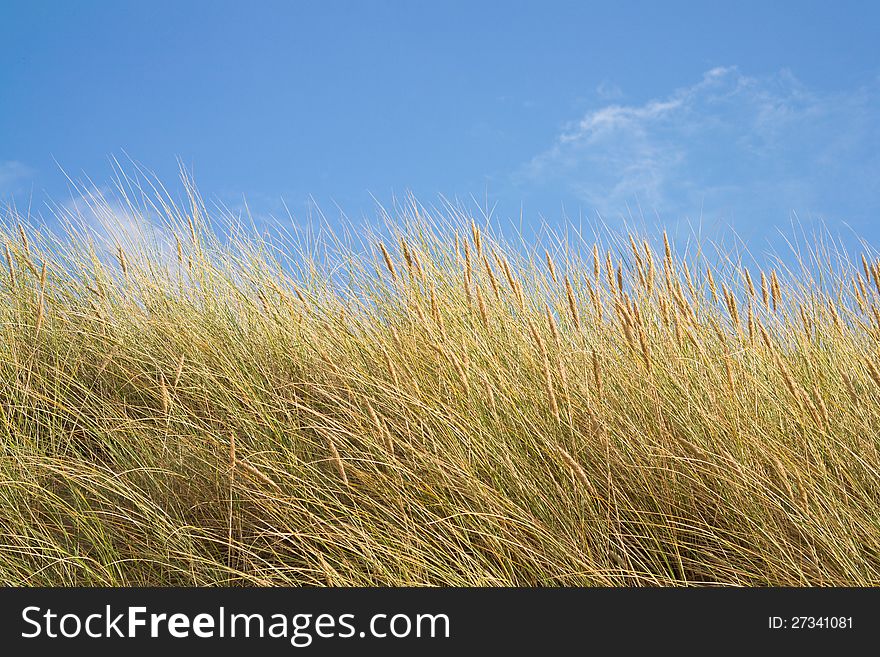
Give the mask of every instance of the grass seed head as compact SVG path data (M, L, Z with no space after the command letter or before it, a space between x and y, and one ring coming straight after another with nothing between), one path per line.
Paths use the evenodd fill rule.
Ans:
M568 276L564 277L567 301L570 314L573 323L576 330L580 331L581 328L580 317L574 292Z
M18 228L20 239L26 255L29 257L30 255L29 241L25 230L22 224L18 222Z
M10 281L11 286L15 287L15 270L13 258L10 249L8 240L5 244L5 253L8 269Z
M332 438L328 437L327 441L329 449L334 465L339 476L345 486L349 486L349 482L343 461L337 448Z
M558 284L555 267L552 259L550 255L548 250L545 249L545 254L548 270L554 283Z
M392 277L392 279L397 280L397 274L395 269L390 255L385 246L383 242L379 242L379 247L383 257L386 266Z

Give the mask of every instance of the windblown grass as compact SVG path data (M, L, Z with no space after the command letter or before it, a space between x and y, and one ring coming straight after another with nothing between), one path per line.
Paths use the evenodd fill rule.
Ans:
M872 253L855 263L818 247L798 269L747 270L734 260L679 255L658 235L654 243L637 236L594 246L562 240L532 253L512 248L452 208L442 217L413 204L361 250L330 239L323 250L213 233L204 206L190 187L185 211L157 191L151 205L167 226L150 240L121 239L110 248L95 247L86 232L50 239L11 214L0 232L6 264L0 283L0 581L17 585L880 585L880 263Z

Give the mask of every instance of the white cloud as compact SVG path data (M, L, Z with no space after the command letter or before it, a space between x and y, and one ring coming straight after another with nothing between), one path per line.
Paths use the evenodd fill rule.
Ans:
M790 211L851 217L868 216L880 209L880 200L874 190L880 168L879 90L876 83L844 93L819 93L809 89L787 70L768 77L747 76L733 66L709 69L698 82L642 104L610 104L593 110L561 130L553 144L526 163L513 177L520 185L547 189L574 196L592 210L616 217L636 200L644 209L677 216L713 215L726 221L787 221Z
M596 88L596 93L599 98L605 100L614 100L623 97L623 92L620 87L607 81L602 81Z
M78 193L67 201L55 207L53 211L58 219L71 225L80 236L92 242L101 258L108 261L115 259L119 246L127 253L130 260L155 263L173 270L177 265L176 242L170 229L164 226L156 214L148 209L129 204L124 198L108 189L93 188L86 190L80 189Z

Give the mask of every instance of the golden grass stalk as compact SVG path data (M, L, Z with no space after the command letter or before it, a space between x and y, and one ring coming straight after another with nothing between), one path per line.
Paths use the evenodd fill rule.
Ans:
M813 333L813 327L812 320L808 316L805 308L803 304L798 304L798 314L802 324L803 332L809 339Z
M379 435L382 439L385 447L389 454L394 454L393 441L389 430L383 421L382 422L372 405L368 401L366 405L367 407L369 416Z
M669 304L665 294L659 293L658 296L658 306L661 319L665 327L669 328L671 324L671 316Z
M817 408L822 421L822 426L827 430L831 423L829 411L819 388L818 385L815 385L812 392L813 400L816 407Z
M618 299L615 299L615 307L617 311L620 324L628 345L635 350L635 338L633 332L633 323L626 303L621 303Z
M484 387L491 411L496 422L499 421L498 409L495 398L493 387L487 375L483 375L483 379Z
M272 479L256 467L246 461L237 458L234 463L238 467L244 470L256 478L256 479L265 484L277 492L282 492L281 487Z
M504 273L504 277L507 279L507 283L510 287L511 291L516 291L516 282L513 277L513 274L510 270L510 264L505 256L496 252L492 254L498 264L498 268Z
M690 321L696 322L692 306L688 303L683 294L680 284L676 281L673 285L672 297L681 314L684 318Z
M744 267L743 266L742 271L744 280L746 284L746 288L750 296L754 298L756 295L756 291L748 268Z
M18 229L22 245L24 249L25 253L28 258L30 257L30 252L29 241L26 233L22 224L20 222L18 225Z
M35 334L39 335L43 322L45 313L44 306L44 292L41 288L37 303L37 310L35 330Z
M386 266L391 275L393 280L397 281L397 274L395 269L390 255L385 246L383 242L379 241L379 247L381 252Z
M755 320L752 301L753 300L749 299L747 310L747 318L746 322L747 326L748 338L750 344L753 344L755 340L756 330Z
M384 429L384 425L380 420L375 410L370 402L367 402L366 404L370 418L377 430L381 434Z
M440 345L434 343L430 343L430 347L441 357L449 361L458 376L466 395L470 396L470 388L469 379L466 370L462 364L460 359L454 353Z
M396 389L400 389L400 382L396 368L387 350L384 345L380 345L381 350L386 368L387 371Z
M552 412L554 417L557 422L561 421L560 411L555 393L549 359L545 353L542 358L542 369L544 378L545 388Z
M171 400L170 392L166 383L164 375L160 372L159 376L160 382L160 396L163 416L164 416L167 422L170 416Z
M478 257L483 257L482 243L480 231L476 224L472 219L471 224L471 229L473 241L476 251Z
M703 346L697 339L690 327L685 326L681 328L681 331L685 336L688 342L699 352L704 352Z
M584 278L586 283L589 296L592 304L595 317L597 323L601 323L603 319L603 305L597 290L595 290L589 278Z
M489 330L489 320L485 300L481 290L481 288L478 284L475 291L476 291L477 302L481 320L485 329Z
M485 268L489 277L491 287L496 297L496 299L500 299L500 288L496 277L492 269L487 257L483 254L483 260Z
M644 331L640 325L638 325L638 334L642 358L646 368L650 374L652 370L652 363L649 345L646 339Z
M868 370L869 375L873 382L880 388L880 370L871 358L866 358L864 362Z
M856 277L852 277L851 279L854 295L857 301L857 303L862 313L867 312L867 294L866 289L861 277L857 275Z
M546 358L548 354L546 346L538 330L536 325L531 318L527 318L527 324L530 333L542 357Z
M409 275L411 279L422 276L422 268L415 253L411 251L405 239L402 236L400 239L402 251Z
M550 364L549 356L546 345L532 319L528 317L527 325L539 352L546 394L556 421L560 421L560 413L558 403L555 392Z
M185 354L181 353L175 372L172 388L176 391L178 386L183 369L184 366Z
M418 301L414 301L412 306L418 318L420 323L424 326L430 331L430 327L427 326L427 318L423 311L421 306Z
M459 358L454 352L449 351L448 356L455 370L458 375L464 389L466 395L470 396L470 386L469 379L466 368L462 364L461 360Z
M234 543L233 539L234 517L234 496L235 474L237 460L236 456L235 433L231 432L229 440L229 458L228 481L229 490L228 499L227 528L228 526L227 541L227 565L231 570L233 563L233 557Z
M268 300L263 290L259 290L257 295L263 309L263 313L268 317L270 314L270 308Z
M16 279L15 278L15 270L13 260L8 241L5 244L5 253L8 269L10 281L11 286L15 286Z
M691 457L708 463L712 461L712 456L702 447L693 441L682 435L678 435L673 438L686 449L685 450L691 455Z
M608 284L608 288L611 293L614 293L615 289L615 273L610 250L606 252L605 265L606 279Z
M514 280L514 287L515 297L517 302L517 306L520 313L525 314L525 296L523 287L522 283L515 279Z
M723 357L723 363L728 387L732 395L736 396L737 390L730 354L726 352Z
M794 381L793 377L784 363L777 353L774 353L774 360L781 375L786 388L797 403L799 407L803 407L803 396L800 389Z
M327 354L323 347L318 346L316 350L319 357L326 367L332 372L337 375L341 373L341 371L338 365L331 356Z
M124 251L120 244L117 248L117 259L125 277L129 276L128 275L128 267L127 262Z
M592 370L593 374L596 392L598 398L602 398L603 394L601 361L597 352L594 348L591 353Z
M760 276L761 295L764 306L769 310L770 306L770 302L768 288L768 284L766 276L762 269Z
M345 486L349 486L349 481L345 469L343 461L337 448L333 440L328 435L327 441L332 460L339 476Z
M545 311L548 325L554 340L554 343L558 348L561 343L561 336L554 316L548 304L545 304Z
M696 299L697 295L696 292L696 288L692 277L690 271L687 261L682 261L682 267L685 278L691 298ZM684 300L683 294L679 285L679 294L682 298Z
M668 263L668 261L664 260L664 281L666 293L668 295L671 297L675 297L675 287L672 280L672 267Z
M762 323L758 320L757 325L762 341L768 350L773 350L773 345L769 336Z
M395 452L394 445L394 441L390 429L385 425L383 434L382 434L384 442L385 447L389 455L394 456Z
M643 246L646 262L648 263L647 280L647 293L650 297L653 293L656 275L656 268L653 253L647 241L648 240L643 240Z
M642 259L642 254L639 246L637 245L635 237L632 233L629 233L628 236L629 243L636 267L638 270L642 270L644 266Z
M436 289L433 282L430 287L430 300L432 316L434 321L440 329L441 333L445 333L443 320L441 315L437 298Z
M570 409L571 403L569 393L570 389L567 371L561 354L557 354L555 361L557 373L560 381L564 396L568 403Z
M196 227L192 216L187 216L187 220L190 231L190 235L192 242L195 246L198 242Z
M511 290L515 295L518 301L521 311L523 310L522 293L513 274L507 258L505 256L495 253L494 256L499 267L503 272Z
M794 503L797 499L789 481L787 470L781 460L775 455L771 453L770 456L770 462L774 471L774 473L778 482L784 489L790 501Z
M565 276L564 280L565 284L568 306L572 321L576 330L580 332L581 326L580 321L580 317L573 289L568 276Z
M801 402L803 406L807 409L815 424L820 430L825 431L827 427L823 422L822 417L816 404L812 398L804 392L802 390L801 397L802 397Z
M777 310L777 306L781 304L781 294L779 282L775 269L771 271L771 294L772 308L774 312Z
M722 285L722 288L729 314L732 322L738 333L741 331L741 323L736 300L732 292Z
M545 254L548 270L554 283L558 285L558 281L554 264L548 250L545 249Z
M844 329L843 323L841 318L838 312L835 304L833 299L828 299L828 305L833 321L834 325L838 332L843 333Z
M855 388L852 378L847 373L843 373L842 376L843 381L848 394L853 404L858 405L860 404L860 400Z
M595 489L593 485L582 466L573 458L569 452L559 445L555 445L555 448L578 481L582 484L589 494L595 496L596 494Z

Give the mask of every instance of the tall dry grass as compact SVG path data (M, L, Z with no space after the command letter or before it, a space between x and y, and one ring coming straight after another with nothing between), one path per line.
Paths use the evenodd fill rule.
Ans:
M563 240L528 251L511 247L454 207L441 214L412 203L361 248L338 240L275 243L249 237L227 224L221 237L191 185L183 205L154 187L141 209L160 217L165 227L148 240L126 234L105 247L72 227L62 240L10 213L0 233L6 262L0 287L0 581L20 585L880 585L880 310L880 262L873 252L854 262L819 246L797 266L747 270L735 259L678 253L662 235L629 237L595 245Z

